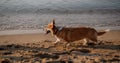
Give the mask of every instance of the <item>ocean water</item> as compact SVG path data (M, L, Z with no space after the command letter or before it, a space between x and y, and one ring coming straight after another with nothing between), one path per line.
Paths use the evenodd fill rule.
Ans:
M120 26L120 13L118 14L112 13L114 14L95 14L97 13L93 14L87 14L89 13L85 14L38 14L30 13L32 14L28 13L30 14L11 14L13 15L9 14L11 15L8 14L3 17L0 17L0 29L1 31L8 30L23 30L40 29L47 25L49 23L54 19L56 20L56 26L63 26L74 27L83 26L98 27L114 27L114 29L120 29L115 27L117 27Z
M110 28L114 30L120 30L120 0L51 0L53 1L49 0L0 0L0 31L13 30L30 30L41 29L46 25L49 23L54 19L56 20L56 25L59 26L75 27L82 26L88 26L93 27L99 29L103 29Z
M95 8L99 9L103 8L107 9L105 8L110 9L112 8L117 9L115 8L119 9L118 8L120 9L120 0L51 0L53 1L49 0L0 0L0 11L3 12L8 12L15 11L13 12L21 11L19 12L24 11L29 11L34 12L38 10L61 10L59 11L68 10L74 10L89 9L97 9Z

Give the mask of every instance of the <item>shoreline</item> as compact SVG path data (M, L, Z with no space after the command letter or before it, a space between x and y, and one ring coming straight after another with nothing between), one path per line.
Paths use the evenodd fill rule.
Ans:
M15 35L28 34L34 34L41 33L45 33L43 29L30 29L28 30L8 30L0 31L0 36L3 35ZM108 27L108 26L104 27L91 27L94 28L98 31L101 30L105 31L103 30L110 29L111 31L115 31L113 30L118 31L120 30L120 26L116 26L112 27L113 26L109 27L111 26ZM69 27L70 27L70 26L69 25ZM77 27L78 27L78 26L77 25Z
M42 42L47 41L54 42L56 40L55 37L50 34L40 33L39 31L38 34L36 30L34 33L27 33L21 34L17 34L13 33L15 34L11 34L7 35L9 34L4 35L0 35L0 44L3 45L1 44L6 44L9 43L7 44L15 43L19 44L24 43L31 43ZM110 41L119 43L120 41L120 37L119 39L120 35L120 30L110 30L110 31L101 36L98 36L98 40L108 41L109 42Z
M10 30L0 31L0 36L3 35L15 35L28 34L32 34L41 33L45 33L41 30L43 29L38 29L34 30Z

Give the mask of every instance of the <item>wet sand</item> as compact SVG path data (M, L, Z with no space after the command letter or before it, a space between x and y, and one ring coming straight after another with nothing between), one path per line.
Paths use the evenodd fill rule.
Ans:
M64 48L65 42L61 41L60 43L54 44L55 40L55 38L49 34L48 35L41 33L28 34L24 34L6 35L1 35L0 38L0 62L17 63L68 63L102 63L119 63L120 61L120 32L119 30L115 30L107 33L102 36L98 37L98 39L100 43L99 45L95 45L91 43L90 42L89 46L84 46L82 45L83 41L82 40L71 43L71 45L70 46L65 48L65 46Z

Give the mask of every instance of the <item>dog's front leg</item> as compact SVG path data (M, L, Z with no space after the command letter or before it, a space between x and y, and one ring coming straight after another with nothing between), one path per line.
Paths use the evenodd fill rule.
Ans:
M56 40L57 39L54 43L56 43L60 42L60 39L59 38L55 36Z
M55 43L60 42L60 39L56 38L58 39L55 41Z

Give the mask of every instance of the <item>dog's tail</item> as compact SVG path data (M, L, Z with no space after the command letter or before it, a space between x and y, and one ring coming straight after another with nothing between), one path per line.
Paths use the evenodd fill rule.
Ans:
M105 34L105 33L110 31L110 29L108 29L106 30L101 32L97 32L97 35L100 36L104 34Z

